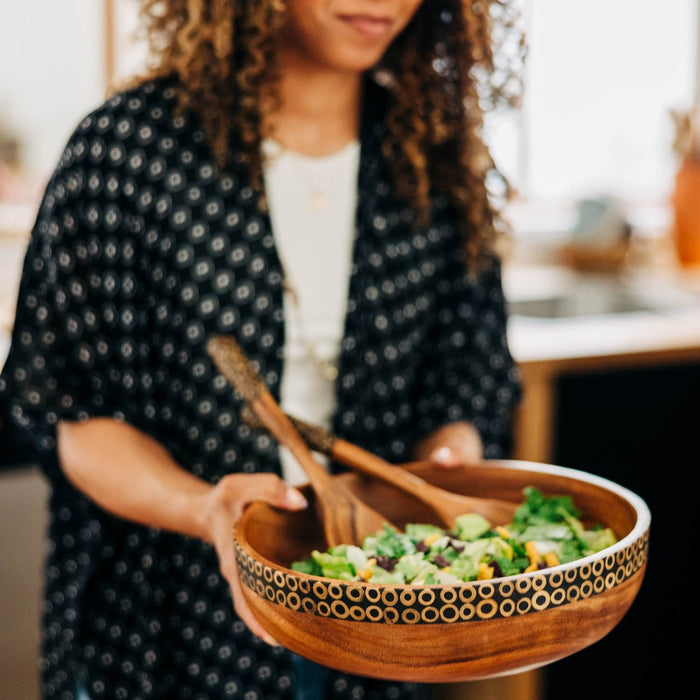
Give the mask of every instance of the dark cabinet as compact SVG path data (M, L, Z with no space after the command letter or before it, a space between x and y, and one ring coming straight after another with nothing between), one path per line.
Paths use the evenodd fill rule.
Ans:
M686 697L685 689L697 670L698 592L698 568L700 531L698 473L700 466L700 363L561 375L555 380L556 412L554 416L552 462L596 473L634 491L646 501L651 511L650 550L647 572L639 594L627 615L607 637L581 652L544 668L544 700L615 700L647 697L653 689L663 689L663 697Z

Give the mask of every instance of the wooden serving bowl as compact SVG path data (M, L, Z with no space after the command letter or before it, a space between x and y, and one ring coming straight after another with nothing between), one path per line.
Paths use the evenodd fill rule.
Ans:
M288 568L290 563L326 546L310 489L304 490L311 506L304 512L279 511L259 502L252 504L238 521L234 533L238 568L246 601L265 629L282 644L303 657L338 670L383 679L425 682L455 682L499 676L539 667L581 650L609 633L626 613L640 588L647 562L650 513L643 499L617 484L585 472L529 462L500 461L453 469L425 468L419 475L444 488L471 495L497 497L519 504L524 500L522 489L531 484L547 495L569 494L587 526L597 522L612 528L619 542L595 555L535 572L490 580L448 585L387 585L335 580L298 573ZM385 514L399 528L408 522L435 523L434 515L423 505L390 486L349 473L333 477L347 481L365 501Z

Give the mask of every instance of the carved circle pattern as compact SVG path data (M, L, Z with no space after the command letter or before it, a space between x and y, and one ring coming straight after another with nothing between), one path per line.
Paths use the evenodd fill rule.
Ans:
M623 549L611 548L610 553L591 562L543 570L534 575L449 586L405 587L347 582L330 579L314 578L292 572L284 572L256 561L236 540L236 554L241 582L259 596L289 609L334 619L389 624L417 624L452 623L510 617L559 607L601 594L624 583L647 563L649 531Z

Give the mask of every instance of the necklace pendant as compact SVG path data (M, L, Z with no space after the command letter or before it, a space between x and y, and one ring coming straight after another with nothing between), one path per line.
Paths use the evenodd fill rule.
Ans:
M322 211L327 209L329 204L328 197L322 192L318 191L314 191L311 196L311 206L314 211Z
M324 365L321 369L323 376L330 381L335 381L337 378L339 373L337 368L330 364L324 363Z

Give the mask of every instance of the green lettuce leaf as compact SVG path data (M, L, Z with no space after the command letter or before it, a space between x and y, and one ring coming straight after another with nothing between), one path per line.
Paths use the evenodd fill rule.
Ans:
M486 533L491 529L491 523L482 516L475 513L468 513L459 516L455 519L455 523L458 534L460 540L464 540L469 541L474 540Z
M328 578L347 580L355 580L357 576L355 569L344 557L314 550L311 556L321 569L321 575Z

